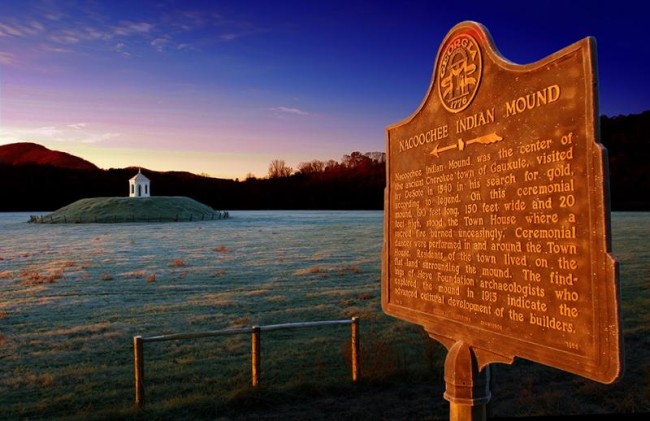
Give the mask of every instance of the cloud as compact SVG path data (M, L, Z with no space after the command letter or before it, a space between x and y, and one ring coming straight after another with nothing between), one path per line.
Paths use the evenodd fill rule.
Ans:
M76 44L84 41L107 40L111 38L111 35L100 29L89 26L78 29L65 29L53 32L49 36L50 41L63 44Z
M239 38L239 35L234 33L227 33L220 35L219 38L224 41L231 41L236 39Z
M49 45L43 45L42 48L46 51L57 53L71 53L74 51L68 48L54 47L53 47Z
M251 23L227 18L216 12L213 7L202 7L197 10L184 10L186 6L177 8L172 13L158 11L154 8L148 13L137 18L122 19L100 14L96 8L80 9L71 3L62 5L44 0L46 7L40 7L30 16L4 17L0 16L0 38L19 38L32 41L25 49L12 51L5 47L4 53L0 52L0 64L27 66L39 59L39 65L50 56L42 56L37 53L64 53L73 54L78 51L87 54L112 52L128 58L138 56L141 48L148 47L160 52L175 54L198 51L217 42L225 43L232 42L263 31Z
M136 36L149 33L154 27L154 25L146 22L126 22L114 27L92 26L87 25L82 27L77 28L77 23L73 22L68 22L65 28L52 31L49 34L48 39L53 42L61 44L77 44L82 42L95 41L109 41L115 38ZM125 46L121 42L116 45ZM69 28L74 26L74 30Z
M232 30L225 31L218 36L219 41L228 42L240 39L240 38L247 37L260 34L266 32L264 29L256 27L250 25L242 24L237 27L230 29Z
M44 127L40 127L35 129L32 129L30 134L48 137L52 137L60 133L60 130L53 126L48 126Z
M27 32L31 35L35 35L39 33L44 31L45 29L44 25L39 22L35 20L30 21L31 32Z
M0 64L7 65L14 65L18 63L18 62L14 55L10 53L2 52L0 52Z
M111 50L122 55L122 56L127 58L131 56L129 52L125 50L126 46L127 45L123 42L119 42L112 47Z
M279 107L271 108L271 110L284 113L300 115L309 115L309 113L305 111L295 108L281 106Z
M111 132L107 133L99 133L86 135L88 136L81 140L82 143L100 143L104 141L108 140L121 136L121 133L114 133Z
M51 21L57 21L63 18L64 18L65 15L63 13L51 11L47 13L43 16L47 19Z
M88 40L107 39L110 37L104 32L96 28L90 26L86 26L82 31L84 39Z
M15 36L19 37L23 36L22 32L12 26L1 23L0 24L0 36Z
M76 123L67 125L67 127L73 128L76 129L81 129L86 127L87 125L88 124L83 122L81 123Z
M18 23L14 21L10 23L6 23L0 22L0 36L27 37L37 35L45 30L44 26L40 22L33 20L27 23Z
M44 127L24 128L3 127L2 134L3 141L18 142L32 141L37 142L45 140L51 141L52 140L57 140L56 137L62 132L54 126L42 126Z
M152 31L155 25L145 22L123 22L118 26L113 28L113 35L120 36L129 36L135 34L141 34L148 33Z
M230 42L245 37L265 32L265 30L249 22L245 21L229 19L217 12L205 10L195 10L177 11L175 10L173 16L167 16L165 22L168 22L171 28L186 32L209 30L215 32L219 32L216 39L222 42ZM211 37L211 40L215 38Z
M179 13L175 11L173 18L173 25L179 28L184 31L191 31L203 27L206 23L206 18L205 14L201 11L197 11L187 10Z
M151 46L159 52L162 52L170 42L170 40L166 37L160 37L151 42Z
M83 122L70 124L61 127L51 126L47 126L32 128L11 128L9 127L3 128L3 140L15 142L28 141L32 141L36 142L43 141L48 141L66 143L71 143L92 144L99 143L121 136L121 133L111 132L95 132L88 129L88 124Z
M80 32L69 30L64 30L62 31L56 32L49 36L49 40L56 43L65 44L76 44L83 40L82 34Z
M196 50L195 49L192 45L186 43L182 43L176 46L177 50L184 51Z

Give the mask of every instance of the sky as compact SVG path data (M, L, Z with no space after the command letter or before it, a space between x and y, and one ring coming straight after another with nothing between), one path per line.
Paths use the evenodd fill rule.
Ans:
M650 53L647 18L650 7L645 1L598 2L594 1L442 1L280 0L148 1L0 0L0 145L22 141L33 142L82 157L103 168L140 167L158 171L186 171L223 178L265 177L271 160L281 159L294 168L313 159L340 161L344 154L385 150L385 128L408 117L419 107L428 89L438 48L447 33L456 24L470 19L486 26L502 56L520 65L535 62L589 35L597 40L600 113L610 116L640 113L650 109Z

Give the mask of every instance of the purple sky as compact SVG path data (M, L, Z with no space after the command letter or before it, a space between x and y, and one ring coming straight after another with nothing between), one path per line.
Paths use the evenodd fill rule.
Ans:
M271 159L283 159L291 166L314 159L337 159L353 151L384 151L385 127L407 117L420 105L429 85L437 50L447 32L460 21L475 20L486 26L505 58L521 64L536 61L586 36L597 37L601 114L611 115L638 113L650 109L650 41L647 34L649 5L641 1L596 2L592 1L321 1L113 1L1 0L0 5L0 144L27 140L84 157L103 168L137 166L158 170L184 170L226 178L242 178L248 173L264 177Z

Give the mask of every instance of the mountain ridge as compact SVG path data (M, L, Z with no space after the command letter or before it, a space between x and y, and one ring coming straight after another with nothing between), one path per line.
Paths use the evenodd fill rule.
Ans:
M0 145L0 165L7 165L17 166L28 165L47 165L61 168L83 170L100 170L96 165L84 159L68 153L49 149L42 145L31 142L19 142L2 145Z

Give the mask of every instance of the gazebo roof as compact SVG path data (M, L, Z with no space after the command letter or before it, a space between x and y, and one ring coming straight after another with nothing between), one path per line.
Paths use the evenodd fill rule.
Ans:
M128 181L132 181L136 183L143 182L148 182L150 181L146 176L142 174L140 168L137 174Z

